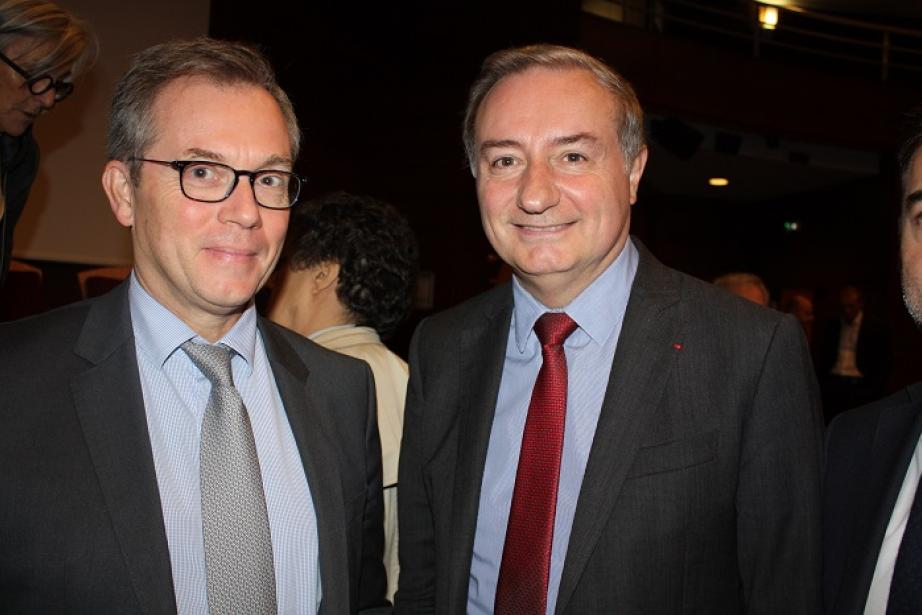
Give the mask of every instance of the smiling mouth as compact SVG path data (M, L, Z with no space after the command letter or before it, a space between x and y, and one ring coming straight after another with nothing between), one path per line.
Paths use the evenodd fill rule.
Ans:
M565 230L574 224L573 222L551 225L541 225L513 224L518 230L527 234L534 234L538 235L547 234L551 234Z
M236 248L220 247L210 247L205 249L211 254L219 258L231 260L243 260L252 258L256 256L257 252L252 250L248 250Z

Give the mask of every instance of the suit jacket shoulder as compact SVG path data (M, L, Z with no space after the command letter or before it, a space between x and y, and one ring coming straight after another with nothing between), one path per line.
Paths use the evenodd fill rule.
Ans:
M824 483L824 594L827 613L863 613L883 538L907 469L922 430L922 383L918 383L879 401L841 414L829 425L826 446L826 473Z
M773 310L761 307L687 274L663 265L635 238L640 255L640 261L632 288L628 310L637 311L652 306L676 306L682 323L703 322L717 335L742 333L745 337L760 336L764 339L772 336L781 322L786 320L788 329L796 322L792 317ZM505 283L423 320L417 331L419 349L426 351L432 347L451 350L458 347L458 340L478 331L487 323L495 318L506 319L506 325L511 317L513 301L511 283ZM501 345L504 339L494 341Z
M103 361L119 349L130 347L134 356L133 335L129 314L127 284L103 296L67 305L42 314L7 323L0 323L0 378L0 389L8 393L19 391L30 394L37 390L46 390L66 383L69 378ZM40 398L32 400L40 406L45 406ZM5 401L12 401L5 395Z
M485 292L467 300L455 306L427 317L424 321L427 334L438 335L459 335L473 324L500 315L504 310L512 307L513 298L511 281L499 285Z
M5 495L0 502L0 601L13 611L122 612L175 613L171 569L141 391L127 299L127 284L106 295L24 320L0 326L0 418L0 487Z
M686 351L696 350L686 346L686 341L705 345L697 349L696 360L705 362L697 367L704 374L721 374L726 382L751 381L762 374L761 365L772 345L784 344L791 347L784 351L797 355L799 364L795 367L812 372L809 356L799 352L804 338L798 322L791 316L750 302L709 283L664 265L638 242L641 259L631 292L622 336L631 339L640 323L655 319L672 324L675 340Z

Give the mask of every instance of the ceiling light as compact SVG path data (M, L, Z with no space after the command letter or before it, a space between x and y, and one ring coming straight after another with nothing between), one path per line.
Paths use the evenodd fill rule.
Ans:
M779 18L779 13L778 8L773 6L759 5L758 10L758 19L763 29L770 30L774 30L778 24Z
M722 177L713 177L708 179L708 183L710 186L719 187L724 187L729 185L729 179Z

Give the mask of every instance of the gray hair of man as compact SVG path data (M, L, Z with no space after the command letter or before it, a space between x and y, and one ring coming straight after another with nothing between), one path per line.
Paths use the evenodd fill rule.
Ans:
M489 55L482 65L480 73L470 89L463 127L463 141L472 173L476 176L476 164L477 160L475 126L478 113L485 99L494 86L504 78L537 67L555 70L588 70L601 86L610 92L618 103L619 112L614 120L620 143L626 172L630 172L634 160L644 147L643 111L633 88L629 82L603 62L580 50L562 46L541 44L502 50Z
M242 43L223 41L206 37L190 40L173 41L153 46L136 55L129 69L117 85L110 112L107 149L109 159L128 162L133 158L141 158L154 139L156 130L152 109L157 96L166 85L179 78L200 77L221 86L249 85L264 88L278 104L287 126L292 160L296 160L300 147L300 129L291 101L276 81L275 74L268 59L254 47ZM139 162L131 162L130 170L133 181L138 182Z
M97 43L95 36L91 34L84 22L54 3L41 0L5 0L0 3L0 49L6 49L16 41L25 38L29 39L36 45L48 45L49 49L39 64L29 67L34 76L56 73L63 70L67 72L70 78L76 78L88 69L96 57Z

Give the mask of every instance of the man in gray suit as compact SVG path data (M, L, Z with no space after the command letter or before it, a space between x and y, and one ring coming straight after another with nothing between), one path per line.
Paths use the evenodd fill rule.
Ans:
M820 609L820 459L822 426L813 371L800 327L793 318L755 305L661 265L629 232L630 215L646 160L640 105L630 85L603 63L579 51L552 45L500 51L487 59L470 94L464 138L476 183L484 229L496 252L515 270L513 281L421 323L411 346L409 388L400 466L400 578L395 610L401 613L804 613Z
M353 613L386 605L382 551L380 454L371 377L366 365L327 351L257 316L252 300L276 263L302 181L291 170L299 148L298 122L266 59L250 47L207 39L158 45L139 54L117 88L110 117L109 157L101 180L117 221L130 229L135 258L131 279L110 294L0 328L0 602L10 612L163 613Z

